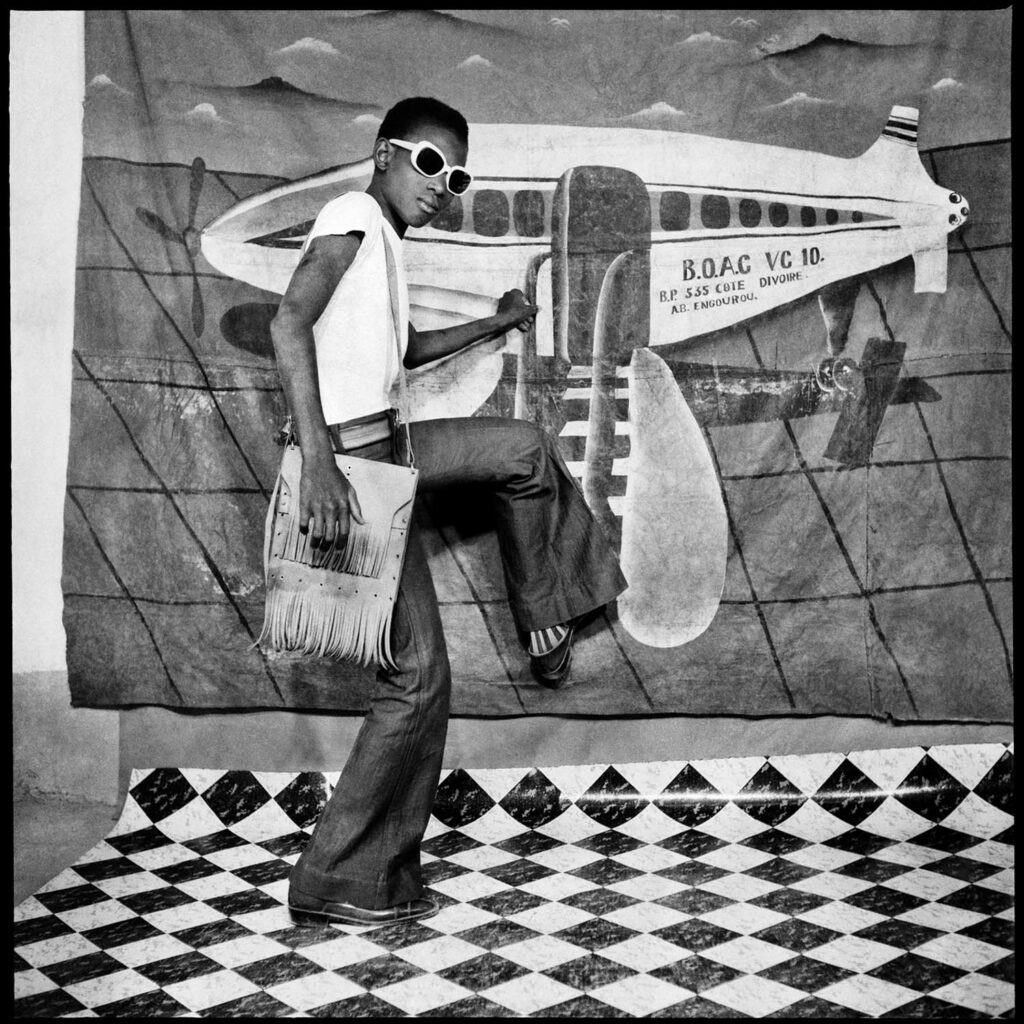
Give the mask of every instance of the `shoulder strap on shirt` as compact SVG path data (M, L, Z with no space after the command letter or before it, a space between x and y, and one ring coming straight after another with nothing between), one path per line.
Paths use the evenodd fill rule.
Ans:
M388 285L398 363L399 395L399 413L400 423L404 426L410 467L415 469L415 462L409 429L409 407L406 378L401 347L402 327L401 323L398 282L396 260L382 223L381 232L387 266Z

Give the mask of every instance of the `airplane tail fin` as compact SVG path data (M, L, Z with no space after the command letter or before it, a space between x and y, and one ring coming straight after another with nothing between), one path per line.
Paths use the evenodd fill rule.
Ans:
M897 105L892 108L885 125L878 138L862 156L862 159L869 159L886 167L894 165L905 165L912 162L920 165L920 159L917 151L919 111L915 108Z

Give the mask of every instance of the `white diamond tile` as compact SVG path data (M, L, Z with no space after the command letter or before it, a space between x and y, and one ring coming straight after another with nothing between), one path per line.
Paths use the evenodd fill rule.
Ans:
M745 936L740 938L719 944L701 952L701 957L714 960L744 972L760 972L782 962L793 958L796 954L771 943L749 936Z
M422 975L374 989L373 994L396 1006L406 1015L414 1015L427 1012L436 1008L473 995L469 990L443 978L432 975Z
M806 952L805 956L841 967L847 970L866 973L903 954L901 950L887 944L848 934Z
M501 956L535 972L540 972L577 958L581 955L580 947L551 935L540 935L522 941L501 947Z
M106 900L101 902L68 910L62 910L56 916L75 931L81 932L127 920L134 919L139 916L118 900Z
M548 934L562 930L587 920L593 919L595 915L559 902L546 902L541 905L509 916L508 920L544 934Z
M873 887L874 883L848 875L844 875L833 872L823 872L796 881L791 884L791 888L834 899L844 899L852 895Z
M948 905L931 903L917 907L896 916L894 920L950 932L960 931L985 920L987 915L973 911Z
M672 984L647 974L640 974L595 988L589 992L591 996L631 1016L638 1017L648 1016L668 1007L692 998L693 994L690 990Z
M748 901L782 888L775 883L743 874L728 874L701 883L697 888L711 892L733 900L742 901Z
M445 935L398 949L395 954L425 971L440 971L480 955L480 948L456 937Z
M960 934L948 934L933 938L914 949L915 953L964 970L976 971L1007 956L1006 949Z
M788 915L747 903L735 903L701 915L701 919L711 924L745 935L751 934L790 919Z
M68 984L63 989L71 996L87 1007L93 1007L128 998L158 989L158 984L129 968L80 982Z
M328 971L342 968L386 954L387 949L359 935L339 933L339 937L324 942L302 947L302 955Z
M743 1014L755 1017L763 1017L770 1014L775 1014L805 997L806 993L791 987L766 978L748 975L705 990L700 993L702 997L736 1010Z
M191 1010L202 1010L261 991L256 985L232 970L224 970L166 985L163 990Z
M519 1016L526 1016L538 1013L558 1004L580 996L579 991L543 974L531 973L482 991L479 995L511 1010Z
M1014 985L985 975L972 973L964 976L949 984L933 991L931 995L979 1013L994 1017L1001 1016L1014 1009L1016 991Z
M328 1005L341 1000L362 995L365 989L341 975L326 971L321 973L303 976L284 983L274 985L267 989L268 994L297 1010L309 1010Z
M31 969L27 970L16 971L14 975L14 998L19 999L56 989L57 985L48 976L37 970Z
M845 1006L867 1016L876 1017L889 1013L906 1004L919 998L922 993L868 975L858 974L819 990L814 994L819 998Z
M160 960L191 953L194 948L170 935L159 935L106 949L107 954L122 963L127 967L134 968Z
M203 947L203 954L225 967L234 968L274 956L290 953L290 947L262 935L254 934L239 937L228 941Z
M677 924L689 919L690 916L663 905L649 902L639 902L602 915L603 919L640 932L651 932Z
M600 955L637 971L648 972L681 959L681 947L651 934L642 934L600 949Z
M642 874L610 884L607 888L639 900L653 901L683 890L685 885L660 876L651 874Z
M736 843L766 830L768 826L762 824L740 809L734 803L728 803L710 819L698 826L699 830L727 842Z

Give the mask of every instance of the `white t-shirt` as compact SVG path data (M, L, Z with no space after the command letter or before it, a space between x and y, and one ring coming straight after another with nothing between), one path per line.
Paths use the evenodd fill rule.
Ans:
M355 231L364 234L357 253L313 329L322 406L328 424L342 422L391 408L390 393L399 370L384 244L390 243L397 271L401 352L405 353L408 342L408 295L399 236L385 219L377 202L364 192L343 193L326 204L317 217L303 247L303 253L315 236L342 235Z

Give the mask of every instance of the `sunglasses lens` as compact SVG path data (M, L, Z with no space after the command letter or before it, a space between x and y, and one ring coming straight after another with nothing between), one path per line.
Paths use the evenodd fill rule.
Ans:
M472 180L470 173L456 169L451 172L448 182L448 188L453 194L460 195L466 192Z
M445 161L441 153L432 147L424 146L416 155L415 167L418 171L428 177L437 175L444 169Z

